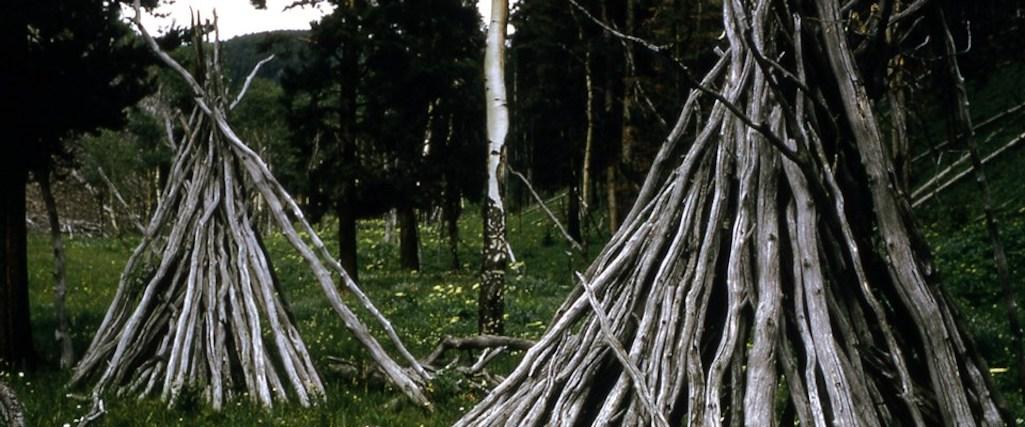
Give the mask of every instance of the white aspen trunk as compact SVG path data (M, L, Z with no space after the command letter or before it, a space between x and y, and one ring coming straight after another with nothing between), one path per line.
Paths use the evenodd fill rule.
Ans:
M488 146L486 161L487 187L484 210L484 239L478 325L481 333L501 334L503 330L504 298L504 278L510 250L505 235L505 211L500 180L505 174L501 171L504 161L503 152L509 128L509 114L507 104L504 63L508 10L508 0L492 0L491 16L487 34L487 41L484 62L486 116L486 127Z

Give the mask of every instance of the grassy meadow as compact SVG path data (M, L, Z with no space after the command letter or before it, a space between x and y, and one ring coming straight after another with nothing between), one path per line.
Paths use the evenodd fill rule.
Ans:
M329 369L328 356L339 357L367 366L371 360L329 306L304 263L282 236L271 233L266 241L275 268L327 390L327 402L310 409L294 404L279 404L270 412L239 398L220 414L208 410L195 392L170 409L157 398L144 399L107 397L108 412L98 424L105 426L167 425L172 426L448 426L483 395L481 391L458 376L442 377L433 383L430 392L436 408L430 413L407 403L397 391L377 384L344 378ZM392 323L412 353L421 358L429 353L441 337L471 335L476 332L476 306L480 252L480 219L474 208L469 208L461 223L460 257L462 269L451 272L448 247L437 225L420 226L422 269L418 272L399 269L398 246L384 242L384 221L360 222L360 284ZM537 208L509 216L509 234L517 259L507 276L507 335L537 339L570 288L571 272L585 268L587 261L569 254L569 248ZM57 369L58 348L52 337L55 323L52 300L52 260L48 235L37 233L29 235L31 306L36 348L44 363L36 372L13 373L7 378L25 404L32 426L74 425L76 419L88 412L89 403L67 395L87 395L88 389L66 389L70 374ZM68 306L77 356L83 353L112 299L123 264L137 241L133 238L73 237L67 241ZM520 354L514 353L494 361L490 371L503 374L512 368ZM329 247L335 248L333 225L328 222L319 233ZM596 252L601 242L594 241L591 252ZM359 304L352 300L347 301L353 309Z

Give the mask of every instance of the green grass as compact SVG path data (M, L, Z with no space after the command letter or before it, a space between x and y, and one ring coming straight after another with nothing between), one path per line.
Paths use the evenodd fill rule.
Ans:
M994 266L991 241L985 229L981 193L973 176L967 176L929 202L914 211L933 252L941 283L963 314L977 346L992 368L1007 368L1011 371L996 370L992 377L1021 425L1025 416L1025 401L1016 388L1015 366L1006 309ZM1025 271L1025 194L1021 186L1025 179L1025 143L1008 151L984 167L991 190L1010 269L1012 284L1018 295L1019 311L1024 306L1022 298L1025 294L1020 277ZM969 88L973 117L978 122L1025 101L1025 86L1020 78L1025 72L1025 63L1006 63L996 68L986 78L970 82ZM1025 131L1025 121L1019 113L980 131L977 139L983 156ZM915 174L923 181L963 154L959 146L916 165ZM934 143L945 139L943 116L934 110L935 119L927 123ZM919 146L927 143L919 132Z
M192 398L171 409L156 399L112 401L101 426L165 425L179 426L447 426L482 397L456 377L435 380L431 394L437 408L430 414L406 403L395 390L342 378L325 369L328 356L340 356L365 365L369 359L324 301L308 270L280 235L270 235L266 240L300 328L329 390L326 403L312 409L283 404L268 412L238 398L221 413L214 413ZM381 221L364 221L359 225L360 282L377 306L388 316L414 355L426 355L442 335L469 335L476 331L476 303L481 235L480 218L471 207L461 222L460 271L449 272L449 252L435 225L421 227L422 272L401 271L395 246L383 242L384 228ZM993 267L990 242L982 223L978 191L974 180L967 178L915 212L932 247L941 282L965 316L979 349L993 368L1014 368L1005 311ZM509 335L537 338L571 287L571 272L585 268L587 261L567 255L568 247L538 210L509 215L509 236L518 260L508 274L507 325ZM36 372L4 374L25 403L32 426L61 426L86 413L88 404L65 398L68 392L84 394L84 390L66 390L68 374L56 369L57 346L52 338L54 325L50 245L45 234L32 234L29 241L31 306L36 348L44 363ZM76 351L83 351L110 303L122 267L135 242L131 239L77 237L68 241L68 305ZM986 167L1002 223L1003 238L1020 300L1025 293L1018 278L1025 272L1025 201L1020 183L1025 181L1025 149L1018 148ZM972 85L974 116L982 119L1025 99L1025 88L1018 77L1025 71L1024 65L1011 64ZM1018 418L1025 418L1025 403L1015 389L1013 372L994 374L995 381ZM1025 123L1016 118L990 145L995 146L1025 128ZM514 354L498 360L492 367L499 374L511 369L520 355ZM325 224L320 234L330 249L336 247L332 224ZM942 135L941 120L927 122L929 134ZM593 238L590 253L594 255L607 235ZM927 176L933 164L917 168L918 176ZM980 135L983 141L998 125ZM947 153L947 162L957 153Z
M932 224L925 227L925 235L931 246L942 285L964 316L978 349L994 371L993 378L1013 412L1020 418L1025 418L1025 400L1016 390L1015 364L1006 311L993 260L992 247L984 224L981 220L972 222L954 230L940 224ZM1025 270L1025 215L1025 207L1001 215L1001 237L1007 252L1012 282L1018 294L1019 310L1023 307L1022 302L1023 290L1019 279Z
M431 414L409 404L393 389L340 377L327 369L327 356L339 356L364 365L371 362L326 303L301 260L280 235L270 235L267 241L278 276L282 279L302 334L319 368L328 391L327 402L311 409L283 403L269 412L238 398L219 414L208 409L194 395L171 409L154 397L140 401L108 399L109 412L99 424L106 426L163 425L172 426L448 426L483 396L456 376L435 380L430 391L436 407ZM383 242L384 227L382 221L365 221L360 224L360 283L400 333L414 355L426 355L442 335L471 335L476 329L477 266L480 254L480 218L469 210L461 223L462 240L459 253L464 269L454 272L446 270L450 260L445 243L434 225L421 228L423 271L409 272L400 270L396 248ZM943 284L964 313L978 346L993 368L1013 367L1006 317L995 280L988 237L980 220L954 224L948 220L925 223L925 235L931 244ZM570 273L585 268L586 261L567 255L568 248L537 210L524 214L512 214L509 219L509 235L519 261L508 274L507 327L510 335L537 338L570 288ZM66 390L68 374L56 369L57 346L51 337L54 325L50 250L47 235L32 234L29 241L31 304L37 351L43 359L43 366L34 372L8 374L6 380L13 385L26 406L32 425L46 426L70 423L87 412L88 403L66 398L67 393L86 394L86 390ZM75 237L67 242L69 291L68 304L76 350L81 353L101 319L113 295L120 270L135 241L106 238ZM1003 231L1014 278L1025 269L1025 207L1002 210ZM1015 391L1012 373L997 373L994 378L1016 414L1025 414L1025 405ZM501 374L514 367L519 353L500 358L491 368ZM325 224L321 234L330 248L335 247L333 224ZM592 255L602 243L598 237L591 242Z
M300 329L325 382L328 402L310 409L284 403L267 412L243 398L234 400L221 414L209 410L194 396L171 409L155 398L122 400L107 398L109 412L99 424L106 426L162 425L173 426L444 426L450 424L483 396L456 377L445 377L433 382L430 392L437 408L430 414L408 403L392 388L343 378L327 369L327 356L343 357L359 364L370 365L369 357L344 327L337 315L331 310L302 260L280 235L272 234L266 240L277 274L282 281ZM426 355L443 335L468 335L476 332L476 305L480 251L480 218L469 209L461 222L460 271L448 271L450 254L437 226L421 226L422 272L410 272L399 269L398 249L383 241L384 229L382 221L361 221L359 232L361 285L392 323L414 355ZM518 260L507 275L507 334L537 339L570 288L570 272L586 267L585 260L567 255L568 248L538 210L509 216L509 236ZM43 365L34 372L8 374L7 378L25 403L31 425L46 426L69 424L87 412L89 404L65 397L68 393L87 394L88 390L65 388L70 375L57 369L58 348L52 338L55 321L52 302L52 258L47 234L31 234L29 240L31 307L36 347ZM68 305L77 355L83 352L112 299L123 264L136 242L131 239L77 237L67 240ZM490 369L503 374L514 367L519 353L498 358ZM336 247L332 223L319 232L330 249ZM370 320L364 312L357 310L363 319Z

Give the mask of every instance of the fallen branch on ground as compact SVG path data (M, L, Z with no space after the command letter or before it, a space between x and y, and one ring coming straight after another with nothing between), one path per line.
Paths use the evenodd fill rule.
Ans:
M454 349L459 350L478 350L491 349L505 347L512 349L524 351L528 350L535 342L527 339L513 337L492 335L476 335L478 336L459 337L446 336L442 338L429 356L422 362L424 365L435 366L446 351Z
M488 373L484 368L499 355L507 350L527 351L536 343L528 339L513 337L493 335L477 335L473 336L461 337L446 336L440 339L433 351L419 363L431 372L453 371L472 378L482 378L490 385L497 385L503 378ZM345 378L356 379L383 384L387 381L383 372L378 368L362 366L345 359L328 355L328 368L335 373ZM440 364L444 355L450 350L483 350L474 363L467 365L461 365L458 357L444 365Z

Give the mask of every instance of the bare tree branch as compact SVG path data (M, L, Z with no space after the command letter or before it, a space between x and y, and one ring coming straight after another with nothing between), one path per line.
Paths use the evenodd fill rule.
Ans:
M242 100L259 70L263 65L275 58L275 55L271 54L257 63L245 80L244 84L235 99L228 108L229 110L233 110Z
M523 351L529 350L536 342L526 339L513 337L492 335L475 335L477 336L461 337L445 336L439 342L435 348L421 363L428 366L435 366L446 351L454 349L459 350L473 350L490 349L502 347L506 347Z
M924 188L917 189L913 194L920 195L913 198L912 207L918 207L924 204L948 188L973 172L974 168L969 166L969 168L948 179L937 185L933 190L923 193ZM1006 151L1016 146L1025 139L1025 132L1014 138L981 160L982 165L987 164ZM955 165L962 164L963 160L967 160L967 155L956 161ZM939 173L945 176L950 170L949 168ZM928 182L933 184L933 179Z
M625 39L639 44L658 54L665 56L680 69L685 80L696 89L715 99L747 126L759 133L773 146L790 160L805 167L808 162L800 153L789 147L779 136L774 134L766 123L757 123L753 120L735 104L715 90L704 85L693 76L689 68L680 60L666 53L666 48L652 43L635 36L625 34L613 28L594 16L574 0L568 0L591 20L604 29L617 37Z
M508 171L519 178L525 185L540 207L547 215L554 224L559 230L563 236L570 244L574 249L583 254L584 250L582 245L568 233L566 229L551 210L547 206L542 198L535 190L529 181L524 175L508 166L507 167Z

